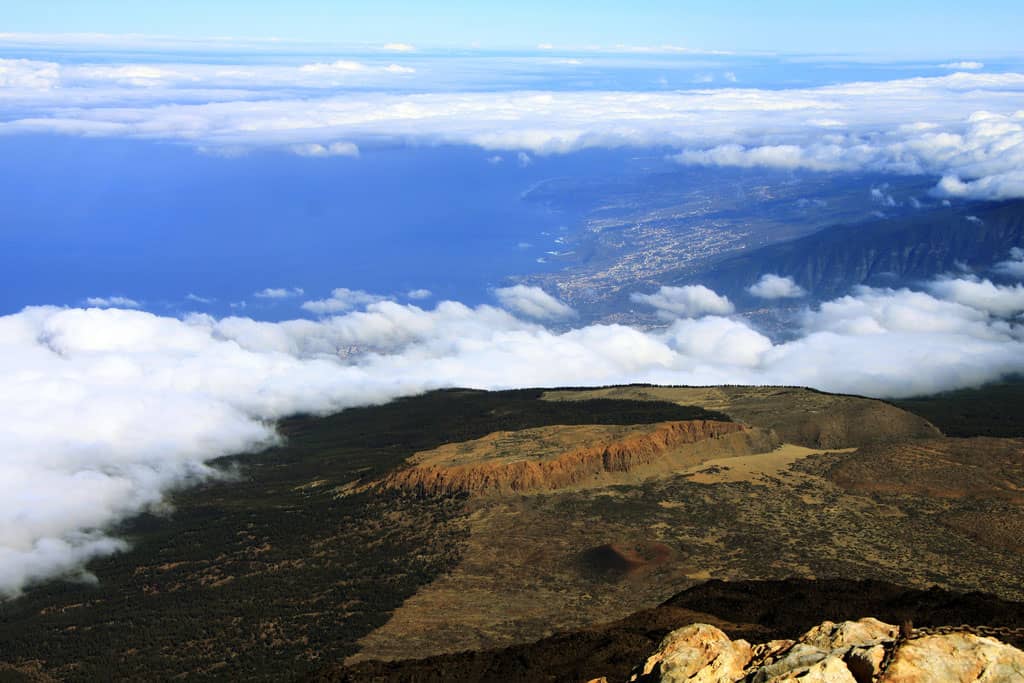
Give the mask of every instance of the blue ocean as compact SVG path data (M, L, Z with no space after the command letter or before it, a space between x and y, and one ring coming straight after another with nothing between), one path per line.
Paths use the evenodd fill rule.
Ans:
M488 289L507 283L508 276L545 270L544 251L559 249L555 240L575 226L579 216L522 196L545 179L624 173L638 164L635 151L594 151L539 157L499 156L476 148L380 146L362 150L360 157L307 158L284 152L255 152L235 157L208 155L188 145L141 141L25 136L0 139L0 312L9 313L34 304L81 305L88 297L127 297L160 314L196 310L222 315L238 311L238 302L246 301L245 314L268 320L298 316L300 300L326 297L332 288L345 287L395 296L419 287L431 290L435 297L477 303L490 300ZM301 288L305 295L286 300L255 299L253 293L266 288ZM642 163L662 163L657 153Z

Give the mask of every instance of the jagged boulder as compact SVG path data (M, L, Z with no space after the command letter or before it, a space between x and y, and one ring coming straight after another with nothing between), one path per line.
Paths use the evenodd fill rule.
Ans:
M684 682L703 683L740 680L743 676L745 668L753 655L753 648L744 640L731 641L726 634L716 627L705 624L695 624L672 632L662 641L657 652L649 658L640 671L631 680L640 682L659 681L670 683Z
M752 647L746 640L731 641L723 631L706 624L696 624L673 631L663 640L658 649L642 666L637 668L630 680L636 683L688 681L694 683L875 683L944 683L948 682L1017 683L1024 681L1024 652L995 639L964 632L954 632L910 638L897 627L872 618L836 623L827 621L811 629L796 641L773 641Z

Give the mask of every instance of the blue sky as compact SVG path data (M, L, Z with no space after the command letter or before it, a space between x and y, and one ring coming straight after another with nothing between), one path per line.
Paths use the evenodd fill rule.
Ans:
M323 0L178 0L170 4L129 0L0 0L4 32L84 32L156 34L192 38L212 36L275 37L291 40L345 43L381 43L399 41L425 47L478 45L484 48L532 47L540 43L578 47L590 45L677 45L701 49L766 50L789 52L880 54L895 56L954 56L1020 54L1019 26L1024 25L1024 3L1012 0L987 0L968 3L904 0L898 3L869 0L854 3L805 0L777 0L769 3L741 0L731 2L658 0L563 2L524 0L517 2L382 0L355 2Z

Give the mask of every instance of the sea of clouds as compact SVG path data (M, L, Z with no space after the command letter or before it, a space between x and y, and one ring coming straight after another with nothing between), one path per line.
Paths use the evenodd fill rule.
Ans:
M498 388L622 383L806 385L832 391L892 397L977 385L1024 369L1024 286L965 278L936 280L924 291L858 288L852 294L803 311L796 339L778 344L732 313L731 302L705 287L665 287L636 301L654 307L668 325L650 332L620 325L570 326L574 311L541 289L519 286L496 291L497 306L470 307L448 300L427 309L345 289L337 289L322 318L264 322L242 317L214 318L200 313L174 319L132 309L33 307L0 319L0 406L6 425L0 432L0 478L6 490L0 501L0 595L15 596L35 580L58 576L89 578L83 567L89 559L125 549L125 543L106 532L115 523L143 510L158 510L168 491L218 475L210 463L216 457L278 443L273 421L298 412L327 413L352 406L375 404L438 387Z
M868 170L901 174L927 174L941 179L933 190L939 196L989 199L1024 198L1024 73L981 71L981 63L960 63L961 70L947 75L845 83L809 88L764 89L733 83L721 88L647 91L460 89L457 81L439 86L425 67L406 66L398 52L371 60L339 59L296 64L222 63L66 63L37 59L0 59L0 134L45 133L187 141L212 154L237 155L256 148L275 147L312 157L358 156L361 145L381 143L460 144L538 154L565 153L592 147L629 146L668 146L678 163L835 171Z

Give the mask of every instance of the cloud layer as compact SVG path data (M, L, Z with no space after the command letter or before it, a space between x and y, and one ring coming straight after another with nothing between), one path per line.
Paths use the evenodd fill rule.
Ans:
M39 578L79 573L88 559L120 550L125 544L103 531L119 520L159 504L167 490L217 475L208 462L219 456L276 443L272 420L297 412L325 413L445 386L492 388L646 382L681 384L747 383L800 385L879 396L903 396L976 384L1024 369L1024 331L1017 321L1024 305L1021 287L974 280L946 280L932 284L927 292L862 289L803 314L796 340L777 344L742 320L707 314L709 302L728 312L711 290L663 291L645 298L673 321L664 329L646 332L618 325L594 325L557 332L490 306L469 307L448 300L429 310L385 300L359 304L346 289L338 298L361 308L339 316L272 323L237 317L218 319L197 313L178 320L137 310L36 307L0 319L0 406L7 424L0 437L0 479L7 485L0 506L0 595L14 595ZM508 293L505 304L530 313L563 312L557 304L529 290Z
M609 146L672 146L679 163L843 171L863 170L940 176L935 192L943 196L995 199L1024 196L1024 73L983 73L977 63L947 64L958 71L949 75L793 89L726 88L679 91L460 91L450 82L432 92L413 67L382 61L333 60L296 65L252 64L73 64L21 59L0 59L0 135L33 132L187 140L210 150L273 146L312 157L357 156L363 143L385 140L425 144L464 143L487 149L546 154Z

